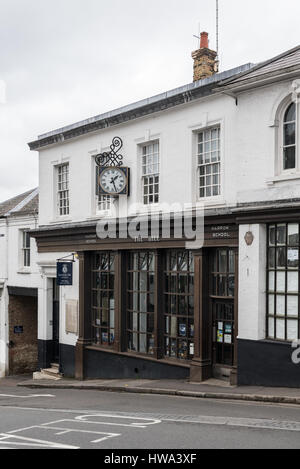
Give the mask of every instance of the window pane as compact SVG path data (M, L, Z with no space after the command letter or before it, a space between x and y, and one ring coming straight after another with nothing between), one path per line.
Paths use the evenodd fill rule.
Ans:
M269 267L270 269L274 269L275 267L275 248L270 248L269 251Z
M275 273L273 272L269 272L269 291L274 291L275 289Z
M298 317L298 297L296 296L288 295L287 300L287 315L290 316Z
M274 331L274 318L269 318L268 326L269 326L268 336L271 338L275 338Z
M288 251L288 268L298 268L299 264L299 250L294 248L289 248Z
M276 228L275 226L271 226L269 229L269 245L271 246L275 246L276 242Z
M278 272L277 275L277 282L276 291L278 292L282 292L284 293L286 289L286 285L285 284L286 280L286 276L285 272Z
M285 314L285 296L283 295L277 295L276 302L276 312L277 316L284 316Z
M286 112L284 121L287 122L292 122L296 120L296 108L295 103L292 103L289 107Z
M277 245L281 245L281 246L286 244L286 224L282 224L284 225L277 225Z
M227 250L219 250L219 272L222 273L226 273L227 271Z
M296 165L296 150L294 146L293 147L289 147L284 149L284 170L295 169Z
M288 245L291 246L299 246L299 225L297 224L289 224L288 227Z
M277 251L277 257L276 264L278 269L284 269L286 266L286 248L278 248Z
M298 322L294 320L288 320L287 323L287 340L291 340L291 341L299 339L298 338Z
M269 295L269 313L270 315L274 315L275 311L275 299L274 295Z
M287 291L291 293L296 292L294 293L298 292L298 282L299 276L298 272L288 272L287 277Z
M285 321L283 320L277 319L276 322L276 338L279 339L285 340Z
M295 134L296 136L296 128L295 123L291 123L293 124L286 124L284 127L284 133L285 131L284 138L284 143L286 146L295 144L296 139Z

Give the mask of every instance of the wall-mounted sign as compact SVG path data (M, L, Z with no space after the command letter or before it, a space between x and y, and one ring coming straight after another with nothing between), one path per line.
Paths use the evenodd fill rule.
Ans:
M14 334L23 334L24 330L23 326L14 326Z
M71 286L73 283L73 263L71 262L58 262L57 265L57 285L60 286Z
M238 226L234 224L222 224L218 225L206 225L205 228L205 240L208 241L220 241L233 240L238 239Z
M250 232L247 232L244 238L247 245L250 246L252 245L254 241L254 237L253 233L249 231Z

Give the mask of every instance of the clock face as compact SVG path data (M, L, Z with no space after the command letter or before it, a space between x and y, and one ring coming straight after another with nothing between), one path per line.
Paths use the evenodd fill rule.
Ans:
M108 194L119 194L125 190L127 183L127 178L125 172L118 168L106 168L100 175L100 185L103 191Z

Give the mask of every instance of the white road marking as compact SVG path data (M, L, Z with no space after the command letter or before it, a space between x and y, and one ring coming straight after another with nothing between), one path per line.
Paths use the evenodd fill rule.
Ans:
M0 399L1 397L12 398L18 398L22 399L33 398L44 397L53 398L57 396L50 394L34 394L23 396L19 395L1 394L0 395Z
M82 416L77 414L81 411L68 411L75 414L73 419L63 419L37 425L30 426L13 430L9 432L0 434L0 449L1 445L19 447L31 447L63 449L80 449L77 446L59 443L51 441L37 439L33 437L36 432L41 433L41 430L51 432L57 436L76 434L91 436L90 444L99 444L111 438L121 437L122 433L113 433L105 431L98 431L99 426L104 426L108 427L113 426L125 427L133 429L146 429L153 425L161 423L161 420L140 416L133 416L116 413L94 412L93 414L85 412ZM44 412L63 412L62 410L50 409L49 410L43 409ZM106 418L108 421L101 421ZM29 437L24 436L29 433ZM22 408L14 407L19 410ZM23 437L21 433L25 434Z
M42 440L25 437L19 436L10 433L14 433L15 432L6 433L0 434L0 445L3 444L7 445L7 442L11 447L11 445L16 446L24 446L45 448L62 449L79 449L79 447L72 446L49 441ZM11 439L20 440L16 442L10 440ZM34 428L36 427L31 427Z
M108 425L123 426L134 428L147 428L147 426L152 425L160 424L161 420L149 418L124 416L124 415L117 414L95 413L97 414L79 416L74 419L80 421L87 423L96 424ZM112 418L116 419L137 420L144 421L142 422L134 422L130 424L124 424L108 422L96 422L85 419L92 418L97 418L99 417Z

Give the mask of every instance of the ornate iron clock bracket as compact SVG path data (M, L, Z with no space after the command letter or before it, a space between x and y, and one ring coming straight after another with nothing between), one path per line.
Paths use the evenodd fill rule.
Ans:
M110 147L111 151L102 153L96 156L95 160L97 165L100 167L119 167L123 166L123 155L118 154L121 149L123 146L123 142L121 138L119 137L115 137L112 141L112 143Z

